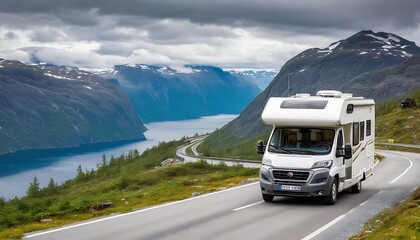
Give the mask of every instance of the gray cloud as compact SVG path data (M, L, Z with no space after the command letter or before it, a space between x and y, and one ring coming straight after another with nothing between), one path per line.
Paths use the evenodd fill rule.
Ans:
M397 1L393 0L355 0L351 1L323 0L318 1L308 0L291 1L281 0L267 0L263 1L247 0L238 1L228 0L127 0L114 1L94 0L39 0L35 1L17 0L0 0L0 37L0 49L7 50L41 44L41 47L53 47L42 52L42 56L50 60L62 53L61 61L70 64L103 64L107 65L137 61L149 61L154 63L171 64L189 63L196 64L212 64L225 67L278 68L291 57L310 47L325 47L334 41L345 38L361 30L368 29L391 32L418 43L420 36L420 1L414 0ZM90 63L89 58L95 59L95 63Z
M17 39L18 37L14 32L10 31L6 32L4 35L4 39L10 40Z

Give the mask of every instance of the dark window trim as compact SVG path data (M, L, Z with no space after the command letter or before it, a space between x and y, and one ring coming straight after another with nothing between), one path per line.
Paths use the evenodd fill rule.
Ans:
M362 121L360 123L359 129L360 127L360 141L364 140L365 132L365 123L366 122Z
M360 129L359 122L353 122L353 146L355 146L359 144L360 138Z
M371 134L371 120L367 120L366 123L366 136L370 136Z
M346 113L349 113L347 114L353 113L354 109L354 105L352 104L348 104L346 109Z

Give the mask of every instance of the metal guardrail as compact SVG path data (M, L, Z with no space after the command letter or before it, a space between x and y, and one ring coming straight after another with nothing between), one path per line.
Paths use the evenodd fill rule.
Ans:
M376 142L374 143L380 145L393 146L406 147L411 148L415 148L420 149L420 145L408 144L393 143L377 142Z
M205 160L211 160L228 162L237 163L244 163L257 164L261 164L262 161L260 160L255 160L241 159L231 158L215 157L199 156L186 154L180 153L182 154L178 154L178 149L192 144L193 143L195 144L197 141L192 140L201 137L206 137L205 135L201 135L193 138L190 138L190 142L177 147L177 152L176 154L178 158L183 158L184 156L187 157L199 159L201 158Z
M257 160L239 159L229 158L213 157L209 157L203 156L202 158L204 159L220 161L230 162L239 163L250 163L261 164L262 161ZM188 155L186 156L200 158L200 156L196 156Z

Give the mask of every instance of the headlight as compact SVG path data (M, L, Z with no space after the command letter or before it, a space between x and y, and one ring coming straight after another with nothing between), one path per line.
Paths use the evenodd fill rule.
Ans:
M272 166L272 162L271 159L264 157L263 156L262 164L265 165Z
M333 161L331 160L327 160L325 161L321 161L315 162L311 168L313 169L314 168L330 168L332 164Z

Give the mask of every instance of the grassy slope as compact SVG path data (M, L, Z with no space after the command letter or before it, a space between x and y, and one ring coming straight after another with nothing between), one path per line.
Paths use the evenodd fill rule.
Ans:
M377 107L376 130L376 140L382 142L386 142L390 139L394 139L394 142L397 143L420 144L420 107L414 108L401 109L399 106L400 101L394 100L390 100L380 105ZM410 94L410 98L415 99L420 106L420 90L418 90Z
M104 164L95 172L81 173L77 177L54 189L45 188L32 197L25 197L8 201L0 200L0 239L7 239L21 237L24 232L29 232L62 225L95 217L117 213L125 212L165 202L187 198L191 196L193 192L211 192L223 187L235 185L249 177L255 177L259 174L257 169L248 169L241 166L229 167L223 164L213 166L204 162L192 163L156 168L164 160L174 156L176 146L183 144L184 140L161 144L145 152L140 156L134 152L128 155L113 159ZM115 207L99 211L90 211L91 206L105 202L113 202ZM42 223L38 222L44 218L51 218L52 222Z
M198 151L202 153L205 156L210 156L223 157L244 159L257 160L261 160L262 155L256 153L256 143L258 140L262 140L266 143L268 139L270 132L265 132L253 138L249 139L236 139L238 138L233 139L229 138L229 141L236 141L238 145L231 146L228 144L225 145L225 148L215 150L212 148L214 139L217 139L217 141L228 141L222 136L217 138L213 138L209 141L205 141L203 144L198 147Z
M387 209L375 217L371 219L366 223L362 232L351 238L353 240L370 239L374 240L393 239L420 239L420 188L417 188L408 198L407 200L392 208Z

